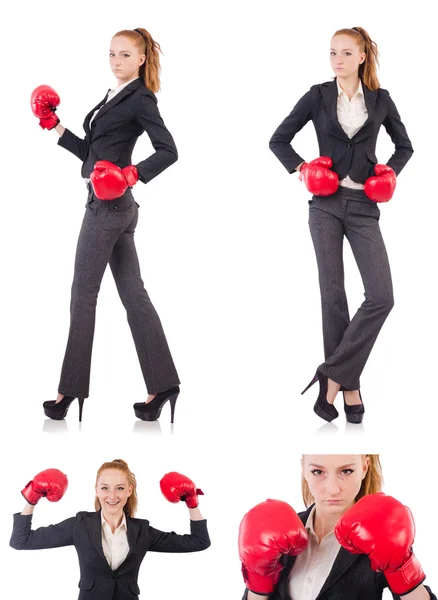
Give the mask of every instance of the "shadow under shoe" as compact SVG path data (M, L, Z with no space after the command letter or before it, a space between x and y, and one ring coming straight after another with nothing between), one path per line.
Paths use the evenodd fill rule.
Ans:
M337 418L339 414L335 406L327 401L328 381L328 377L318 369L315 375L307 387L303 390L302 394L304 394L314 383L319 382L319 394L314 406L314 411L318 416L327 421L330 422Z
M71 403L77 398L65 395L62 400L58 404L55 400L44 401L43 406L45 415L52 419L57 420L61 420L65 418L68 412ZM83 421L82 420L82 415L84 400L84 398L78 398L79 406L79 422Z
M147 403L144 402L136 403L133 406L136 417L145 421L155 421L160 417L163 406L169 401L171 408L171 423L174 423L174 415L176 402L180 391L179 386L174 386L168 390L158 393L151 402Z
M347 422L354 423L358 424L362 422L364 413L365 412L364 405L362 399L360 389L359 392L359 396L361 400L361 404L352 405L348 405L345 401L345 394L343 391L344 399L344 409L346 416Z

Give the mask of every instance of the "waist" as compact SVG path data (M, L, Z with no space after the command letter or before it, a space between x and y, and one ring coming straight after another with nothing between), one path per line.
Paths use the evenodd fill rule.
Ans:
M338 197L355 201L367 202L369 204L370 200L366 195L363 189L356 189L343 186L339 185L338 189L331 197Z

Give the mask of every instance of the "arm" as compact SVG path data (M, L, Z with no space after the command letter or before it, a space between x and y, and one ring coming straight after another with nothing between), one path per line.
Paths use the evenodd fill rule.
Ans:
M413 148L404 125L401 120L400 116L394 103L388 93L388 98L389 108L388 113L383 123L386 130L395 146L395 151L386 164L393 169L397 176L399 174L413 154Z
M58 145L66 149L71 152L75 155L82 161L84 161L88 150L89 142L87 135L84 139L80 138L74 134L68 129L58 124L55 129L60 136L58 140Z
M137 116L138 122L148 135L155 150L153 154L136 165L138 172L140 181L146 183L155 177L176 161L178 157L177 150L173 139L170 133L167 129L160 115L155 99L148 94L142 94L140 98L140 107Z
M309 91L301 98L289 115L280 125L274 133L269 143L270 148L289 173L296 171L298 166L305 160L295 152L290 143L295 136L311 118L311 92Z
M206 520L190 520L190 529L191 533L182 535L172 532L168 533L149 527L150 542L147 550L157 552L173 552L177 553L201 551L207 549L210 545L210 539L208 533ZM192 509L190 512L196 511L198 509Z
M10 541L10 546L15 549L20 550L32 550L53 548L73 545L73 530L76 520L75 516L57 524L39 528L35 530L31 530L32 516L34 507L28 504L21 514L17 513L14 516L13 532Z
M423 585L421 585L411 592L400 597L392 593L394 600L437 600L435 595L431 592L430 588Z

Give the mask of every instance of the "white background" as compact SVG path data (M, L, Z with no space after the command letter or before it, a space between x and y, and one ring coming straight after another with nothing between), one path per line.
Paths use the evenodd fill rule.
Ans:
M438 587L431 564L438 527L426 508L435 493L436 431L436 206L434 142L437 131L431 86L435 76L435 25L426 2L417 2L406 12L395 2L368 2L362 7L345 4L277 2L175 2L75 3L66 7L11 3L3 43L3 85L10 91L2 96L3 182L2 285L3 446L5 486L1 527L3 550L9 539L12 513L22 509L20 490L35 473L50 466L67 472L71 484L65 498L54 506L42 501L35 516L35 526L52 523L93 507L94 474L102 462L118 457L129 461L140 482L140 517L148 518L155 527L186 532L188 523L184 507L166 504L157 483L166 470L181 470L205 490L202 506L209 522L213 543L208 552L184 556L148 555L140 573L141 598L153 598L166 582L166 597L240 598L242 587L235 540L240 519L250 507L269 496L288 500L300 511L299 462L301 452L382 452L387 491L411 507L417 524L416 552L432 586ZM345 427L343 416L327 425L311 411L318 390L299 395L323 358L317 269L307 223L308 194L296 176L290 176L267 147L273 131L312 84L330 80L329 42L336 28L365 26L381 51L381 86L390 90L416 151L400 176L394 200L381 207L381 225L392 267L396 304L377 341L361 380L366 412L363 426ZM55 88L62 98L58 113L62 123L80 136L84 117L115 84L107 60L110 37L122 28L146 27L162 47L162 90L158 97L160 111L176 142L181 159L146 187L138 183L133 192L141 205L136 240L145 285L160 315L182 382L174 429L170 428L167 406L158 424L137 421L131 406L146 394L126 317L108 269L99 294L90 396L85 402L83 427L77 424L77 405L72 406L65 422L46 420L40 404L55 395L69 326L69 302L75 247L87 197L78 159L56 145L58 134L41 130L29 107L30 92L43 82ZM73 548L28 554L7 549L7 567L14 598L46 598L51 589L64 598L77 598L78 571ZM364 298L361 282L347 243L345 248L346 276L351 314ZM310 123L294 140L294 148L309 161L319 154L313 127ZM383 128L376 151L380 162L386 162L394 149ZM135 147L134 164L153 150L145 134Z

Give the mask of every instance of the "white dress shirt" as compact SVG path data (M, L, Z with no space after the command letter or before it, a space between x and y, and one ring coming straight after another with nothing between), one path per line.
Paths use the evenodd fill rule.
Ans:
M116 570L118 567L125 559L130 550L127 538L127 526L125 512L123 515L122 521L113 534L110 526L105 520L102 512L101 511L102 533L102 543L103 551L108 563L112 570Z
M332 568L337 555L341 547L335 536L334 531L327 534L323 537L320 544L314 531L313 522L315 511L315 507L313 507L306 522L305 527L309 536L309 543L307 549L301 554L297 556L289 577L288 583L289 593L292 599L297 600L314 600L316 599Z
M347 95L342 89L337 80L337 88L338 92L337 103L337 115L339 123L346 134L351 139L364 124L368 117L368 113L365 102L361 80L359 83L357 90L350 101ZM353 189L364 189L364 184L354 182L348 175L338 184Z

